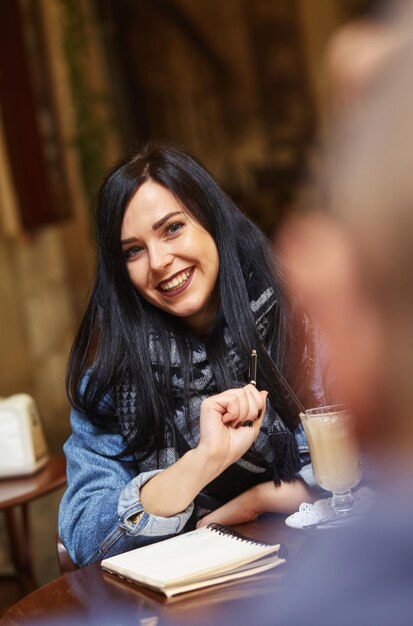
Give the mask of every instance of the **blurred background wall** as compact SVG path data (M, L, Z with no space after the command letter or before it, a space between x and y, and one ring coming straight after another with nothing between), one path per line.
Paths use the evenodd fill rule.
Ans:
M39 407L50 448L59 451L69 432L69 409L64 390L64 372L71 343L84 308L94 267L93 238L91 216L95 194L103 174L112 162L144 140L162 137L181 143L203 162L248 215L270 235L295 200L299 181L303 186L313 136L323 108L324 88L322 70L323 49L330 34L346 17L355 3L350 0L4 0L0 1L0 397L25 391L34 397ZM40 576L43 583L51 573Z
M164 137L185 145L206 165L235 200L269 234L294 199L297 182L305 172L306 154L320 109L323 91L320 63L326 38L345 15L345 0L101 0L1 0L0 11L0 397L23 391L31 393L38 403L49 439L59 445L68 431L68 409L64 391L64 372L69 348L86 300L94 261L90 217L96 190L104 171L119 156L146 139Z

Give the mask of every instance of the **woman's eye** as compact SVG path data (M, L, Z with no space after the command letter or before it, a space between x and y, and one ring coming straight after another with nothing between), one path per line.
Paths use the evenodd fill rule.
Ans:
M166 234L173 235L177 234L183 228L184 224L181 222L175 222L170 224L169 224L166 229Z
M128 249L124 251L124 257L127 261L128 260L132 259L139 255L143 249L142 247L138 246L132 246L134 247Z

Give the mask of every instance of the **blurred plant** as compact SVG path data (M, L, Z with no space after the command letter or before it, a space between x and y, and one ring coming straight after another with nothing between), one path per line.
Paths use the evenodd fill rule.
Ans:
M60 0L63 18L63 39L65 56L69 72L70 83L75 111L76 125L76 133L74 142L80 157L81 170L87 197L91 208L94 203L96 193L106 166L104 159L104 153L106 138L107 122L100 119L96 113L97 107L108 103L108 98L104 93L94 90L90 85L90 68L87 64L87 36L85 19L80 6L75 0Z

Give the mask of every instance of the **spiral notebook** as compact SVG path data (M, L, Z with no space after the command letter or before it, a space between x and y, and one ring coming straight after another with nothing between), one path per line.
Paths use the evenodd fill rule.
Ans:
M249 576L275 567L285 562L285 546L253 541L226 527L216 524L211 524L205 527L153 544L105 559L100 563L104 570L159 592L169 597L189 591Z

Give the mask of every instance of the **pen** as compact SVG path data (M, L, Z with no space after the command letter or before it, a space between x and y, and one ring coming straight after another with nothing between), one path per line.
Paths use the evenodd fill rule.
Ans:
M257 353L255 349L252 349L250 357L249 372L248 376L250 384L253 384L256 388L257 372ZM252 427L252 421L247 421L242 424L245 428L245 426ZM260 417L260 410L258 417Z
M253 349L251 353L250 359L249 376L249 382L255 386L256 386L257 372L257 353L255 349Z

